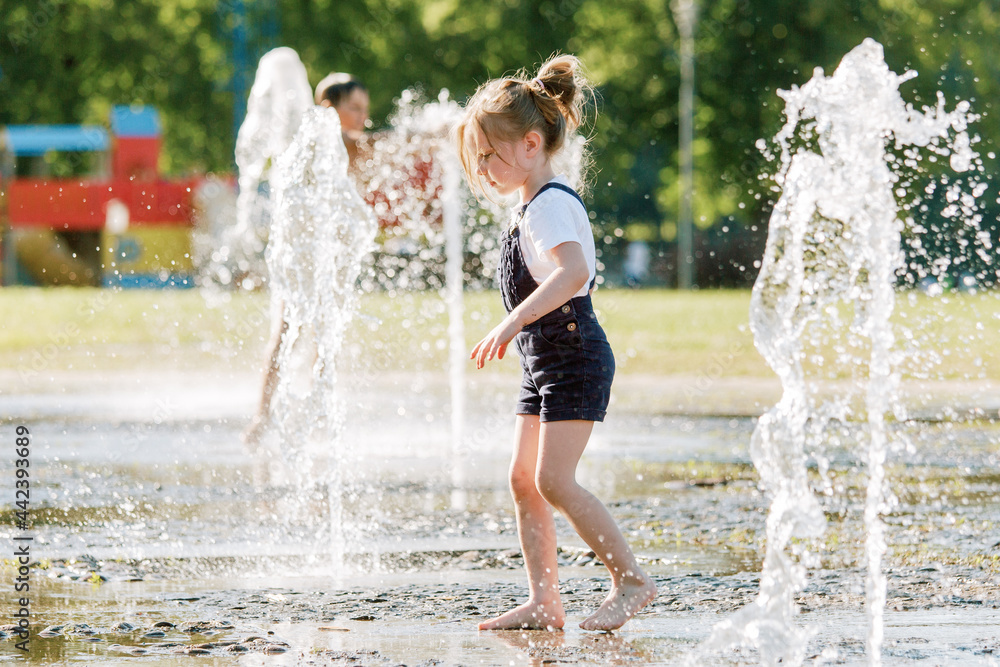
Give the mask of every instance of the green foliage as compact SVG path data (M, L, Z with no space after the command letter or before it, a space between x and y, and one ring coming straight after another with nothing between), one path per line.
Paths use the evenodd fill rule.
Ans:
M598 225L614 240L634 223L669 230L677 218L677 106L679 75L677 30L668 0L501 0L245 0L252 34L266 31L261 18L270 11L277 19L278 34L256 49L288 44L299 52L314 83L330 71L351 71L370 86L375 126L384 122L401 90L418 85L431 95L446 87L461 101L487 78L535 66L556 50L580 54L599 88L600 100L592 144L598 173L592 198ZM1000 59L996 59L995 36L1000 28L1000 8L995 2L973 3L956 0L865 0L835 4L821 0L701 0L696 35L696 221L705 228L730 215L738 225L761 224L769 211L771 193L757 175L769 169L753 143L774 133L780 125L782 105L776 91L807 81L816 66L832 72L842 55L869 36L884 44L889 65L897 71L913 67L921 74L905 92L916 106L935 103L934 91L943 90L950 108L957 99L970 99L982 117L975 127L988 172L995 172L1000 123L993 107L1000 98ZM234 0L8 0L3 3L4 40L0 56L0 123L104 123L112 104L143 102L160 108L165 129L164 172L231 171L233 159L232 31Z
M4 3L7 9L0 89L0 123L73 123L106 124L112 104L148 103L161 109L166 148L161 167L167 173L227 168L232 161L231 98L220 90L228 77L225 45L220 43L211 21L215 3L205 0L97 0L65 2L16 0Z

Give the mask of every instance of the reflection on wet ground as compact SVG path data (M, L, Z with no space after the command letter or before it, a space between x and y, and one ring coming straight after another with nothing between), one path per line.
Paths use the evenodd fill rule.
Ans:
M766 505L746 450L755 420L747 417L692 417L620 412L597 430L580 468L580 481L606 501L662 590L655 603L623 631L608 636L580 632L574 626L606 593L606 572L560 518L560 569L571 623L563 633L477 633L477 620L524 598L524 584L511 504L504 485L510 427L505 410L472 409L468 504L452 507L446 419L408 395L392 418L359 421L345 436L356 455L347 504L354 540L348 547L348 572L331 572L323 486L305 490L283 482L281 449L271 442L271 456L253 457L237 439L242 421L200 416L189 408L166 409L160 420L84 419L72 414L43 414L27 423L33 434L33 631L57 627L30 640L32 662L141 660L143 664L182 664L201 654L206 664L676 664L724 616L756 595ZM889 476L898 504L887 517L890 545L885 664L989 664L1000 647L994 628L1000 623L1000 474L997 425L987 422L913 422L895 426L909 437L913 450L896 456ZM803 621L817 626L814 657L831 665L863 662L863 578L860 560L864 472L847 440L842 449L831 451L829 473L814 478L829 520L821 549L823 564L802 596ZM718 664L753 664L753 655L718 655ZM10 639L0 643L0 661L19 655ZM13 587L0 591L5 608L14 608ZM13 521L5 510L3 535L10 540Z
M200 664L231 665L546 665L675 665L694 648L720 616L720 603L732 583L741 584L748 597L756 587L750 576L736 579L702 577L659 578L665 594L685 599L681 605L660 603L641 614L623 630L612 634L582 632L572 625L600 600L603 583L568 572L563 587L571 622L563 632L477 632L473 627L479 618L521 598L523 591L519 573L443 572L360 578L355 588L320 587L316 578L284 579L260 588L245 580L90 585L47 583L39 622L48 630L32 637L32 663L63 664L73 661L113 663L141 660L142 664L183 665L197 655ZM1000 610L965 604L887 613L884 664L941 664L990 665L1000 646L995 630L1000 621ZM807 601L803 620L817 627L812 664L864 664L865 619L858 592L854 606L825 600L816 608ZM741 665L758 663L752 654L736 651L697 664ZM863 578L858 571L852 585L862 586Z

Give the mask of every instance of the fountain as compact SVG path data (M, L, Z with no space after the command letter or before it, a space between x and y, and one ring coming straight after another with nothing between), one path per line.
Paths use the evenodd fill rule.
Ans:
M471 196L462 180L452 178L457 159L449 139L450 129L461 115L461 109L445 89L429 102L419 90L404 90L384 129L362 138L358 147L363 159L358 166L358 184L379 220L381 250L376 254L374 269L369 273L367 289L380 289L392 294L417 290L451 290L448 284L449 266L461 269L458 283L480 288L485 282L476 267L496 262L495 217L500 210L481 206Z
M305 113L294 139L278 160L273 175L274 213L267 253L271 298L282 318L283 333L278 356L279 378L272 397L272 419L291 470L295 472L294 486L307 492L318 486L329 502L335 570L343 563L342 507L343 448L339 438L344 412L337 368L346 329L354 317L358 299L357 284L366 255L371 249L376 227L372 215L347 176L348 159L336 110L315 106ZM307 344L307 380L296 388L297 345Z
M815 541L824 533L825 513L809 475L810 459L818 466L826 494L833 493L826 473L835 443L855 440L869 479L864 507L868 661L872 666L881 664L882 618L887 589L881 561L886 548L882 515L892 504L885 478L886 456L904 445L888 425L905 417L897 395L900 356L890 318L893 312L897 277L903 267L902 234L920 234L899 178L903 169L918 170L923 151L949 157L951 169L963 173L979 163L967 131L969 105L964 102L948 113L941 95L936 107L916 110L902 101L898 87L916 73L894 74L885 64L880 44L868 40L846 55L831 77L817 70L808 84L778 93L785 101L786 123L776 137L780 162L774 179L782 194L772 213L763 265L752 292L750 320L756 347L783 383L781 401L759 419L751 441L751 455L770 503L766 527L766 552L757 599L717 625L698 655L736 645L758 649L762 665L801 665L814 628L797 625L795 597L807 584L808 569L820 563ZM964 223L976 224L971 214Z
M266 280L265 251L273 208L269 179L272 166L292 141L303 115L314 104L305 68L294 49L279 46L261 57L247 104L247 113L238 133L235 152L239 189L234 210L224 210L199 216L194 241L195 263L199 271L199 284L205 287L234 287L248 289L260 287ZM202 196L207 200L201 207L226 206L226 189L209 180ZM235 222L228 219L234 212Z
M373 555L373 534L382 520L378 489L345 472L353 469L361 452L341 441L345 405L337 380L350 356L341 352L362 291L381 291L395 297L413 290L439 290L448 315L449 389L451 400L451 475L454 507L464 508L469 452L464 443L466 348L463 329L463 285L480 283L488 273L478 268L496 253L495 212L476 203L461 179L461 168L448 133L462 112L445 90L429 103L418 92L404 91L387 130L361 139L356 173L349 174L336 111L313 107L302 113L299 104L308 90L304 69L292 49L276 49L261 60L237 149L240 183L236 223L221 235L209 233L211 283L249 288L260 284L256 258L265 241L273 319L281 316L284 329L278 357L279 379L271 401L271 417L277 436L264 443L274 481L299 488L294 504L296 522L304 526L307 541L328 530L335 572L342 572L347 550ZM373 333L381 326L376 318L366 318L365 326ZM362 377L371 370L353 365L347 370ZM205 207L226 208L208 197ZM270 220L269 237L258 228ZM366 203L356 193L355 187L365 194Z

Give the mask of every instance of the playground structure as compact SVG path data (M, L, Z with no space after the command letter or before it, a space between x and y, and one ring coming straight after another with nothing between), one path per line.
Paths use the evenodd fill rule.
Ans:
M4 285L100 285L110 287L192 287L194 283L189 234L193 223L192 195L202 178L166 180L159 175L158 162L162 142L159 115L154 108L134 105L112 107L109 131L100 126L40 125L8 126L0 131L0 219L2 226L2 276ZM87 166L87 176L51 177L47 163L56 153L66 153L71 167Z
M108 127L79 125L13 125L0 128L0 257L2 285L83 285L125 288L148 287L192 287L205 281L217 257L232 255L232 240L222 233L235 225L235 179L230 175L164 180L157 168L162 142L159 115L151 106L113 106ZM423 134L406 127L397 132L380 133L368 139L365 150L377 155L360 177L366 184L364 200L373 208L382 234L383 254L395 274L422 247L444 240L427 238L441 232L440 181ZM222 284L247 286L239 265L227 267L234 278ZM417 269L427 270L425 251Z

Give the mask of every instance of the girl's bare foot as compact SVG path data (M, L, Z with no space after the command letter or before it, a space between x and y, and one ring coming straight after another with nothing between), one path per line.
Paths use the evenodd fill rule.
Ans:
M655 598L657 591L656 585L651 578L643 574L641 578L629 578L614 586L605 600L595 613L579 624L585 630L607 631L616 629L622 626L640 610Z
M478 627L482 630L509 630L522 629L545 630L557 630L562 628L566 618L560 600L547 603L537 603L530 600L524 604L499 616L480 623Z

